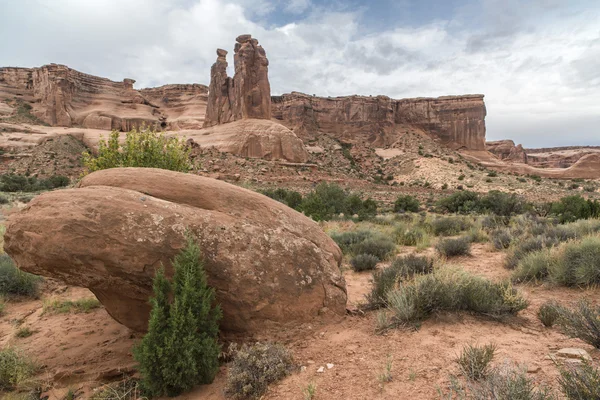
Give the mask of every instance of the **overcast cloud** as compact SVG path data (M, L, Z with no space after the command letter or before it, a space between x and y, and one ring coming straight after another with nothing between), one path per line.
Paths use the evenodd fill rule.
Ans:
M209 83L211 65L216 59L215 49L219 47L230 51L228 59L232 68L232 51L236 35L250 32L265 47L270 63L270 77L273 94L296 91L323 96L384 94L394 98L474 93L486 94L488 140L510 138L529 147L568 145L600 145L600 4L596 1L526 0L425 0L405 1L241 0L0 0L0 66L38 66L52 62L65 64L80 71L117 80L136 78L138 88L173 83Z

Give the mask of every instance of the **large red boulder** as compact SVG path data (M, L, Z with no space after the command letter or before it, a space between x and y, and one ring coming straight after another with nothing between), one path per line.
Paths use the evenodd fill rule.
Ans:
M250 335L273 327L310 321L324 310L340 315L345 312L346 298L345 283L338 267L342 257L339 247L312 220L280 203L255 192L209 178L157 169L135 168L121 168L99 171L86 176L77 188L48 192L37 197L22 211L10 216L5 236L5 250L23 270L36 274L60 279L68 284L86 287L92 291L116 320L137 331L143 331L147 325L153 275L164 264L168 275L173 273L170 261L184 246L186 231L197 238L204 255L209 284L216 289L217 299L223 310L222 331Z

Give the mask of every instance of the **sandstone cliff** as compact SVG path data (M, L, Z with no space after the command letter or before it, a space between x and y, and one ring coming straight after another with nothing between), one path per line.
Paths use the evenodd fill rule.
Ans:
M486 110L482 95L448 96L436 98L420 98L396 100L385 96L368 97L364 96L352 96L329 98L316 97L296 92L272 97L273 109L273 118L277 119L301 136L311 136L319 132L329 133L341 139L359 139L375 146L386 146L395 141L394 132L398 126L412 126L417 127L438 138L445 144L455 148L465 148L475 150L485 150L485 120Z
M497 156L501 160L511 161L528 164L528 156L524 149L523 149L522 145L515 145L514 141L510 140L502 140L498 141L492 141L486 142L486 150Z
M0 96L7 98L16 98L32 103L32 114L51 126L71 127L75 126L87 128L109 130L113 129L125 131L144 125L150 126L157 125L167 128L178 129L181 124L186 128L200 127L203 122L208 88L203 85L169 85L158 88L139 91L133 88L134 80L128 79L118 82L82 73L62 65L52 64L36 68L0 68Z

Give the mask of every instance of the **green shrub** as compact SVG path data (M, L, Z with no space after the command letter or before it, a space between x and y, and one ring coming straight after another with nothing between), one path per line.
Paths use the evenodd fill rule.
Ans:
M350 261L351 266L354 271L359 272L367 270L374 270L379 260L377 257L370 254L359 254L354 256Z
M196 385L212 383L219 368L218 357L221 350L217 341L219 328L218 323L222 316L220 307L215 305L215 291L208 286L200 249L191 237L188 237L186 246L173 260L174 275L172 283L167 280L162 269L157 272L153 286L154 296L151 300L152 308L150 316L148 331L139 345L134 348L134 356L139 365L139 370L142 378L141 385L144 392L151 396L175 396L189 390Z
M33 377L37 370L36 366L22 351L12 348L6 348L0 351L0 391L5 390L13 390L21 388L25 385L31 383Z
M468 213L476 211L479 206L479 196L477 193L469 191L460 191L439 200L437 204L437 208L439 212L458 213Z
M107 141L99 140L97 156L84 152L83 162L88 172L119 167L138 167L157 168L182 172L188 172L192 167L189 156L189 149L184 140L177 137L168 137L162 132L158 132L152 129L143 128L130 130L127 134L123 144L119 144L119 131L112 131Z
M394 207L394 212L402 212L400 213L409 212L418 212L420 207L420 203L415 197L408 195L401 195L395 200Z
M235 355L228 372L227 381L224 393L234 399L258 399L265 393L269 385L282 379L291 373L294 369L294 363L291 355L283 345L273 344L263 344L259 343L252 346L243 345L241 349Z
M260 193L280 202L285 204L289 207L298 210L302 202L302 196L299 192L285 189L281 188L275 189L269 189L260 191Z
M455 360L463 374L468 378L476 381L485 378L488 374L490 368L490 364L493 359L496 348L495 346L491 344L482 346L468 344L464 347L459 357Z
M585 300L581 300L575 309L570 309L563 307L557 307L559 314L557 322L563 332L571 337L578 338L595 347L600 349L600 307L595 307Z
M42 279L39 277L25 272L16 267L12 259L7 254L0 254L0 295L5 296L24 296L33 298L37 298L39 294L39 285Z
M560 374L558 381L562 391L566 398L576 400L600 399L600 371L591 364L591 362L584 360L581 365L567 365L559 368Z
M496 190L492 190L480 198L478 206L479 211L483 213L489 213L500 216L508 216L520 214L531 208L531 205L522 197L512 194L501 192Z
M461 256L470 254L470 249L471 243L470 238L465 236L454 239L451 238L447 239L443 239L439 240L435 247L436 251L441 255L446 257L450 257Z
M374 236L376 237L369 238L353 245L350 250L352 254L356 255L361 254L368 254L376 257L380 260L385 260L389 258L395 251L396 247L394 242L390 239L386 237L382 236Z
M395 229L394 234L396 238L396 242L401 245L408 246L416 246L419 242L423 241L428 234L423 228L418 227L414 227L408 228L403 225L400 225Z
M337 243L340 248L345 254L350 253L353 246L368 239L375 237L375 234L370 231L361 230L357 231L353 231L341 232L342 233L335 232L330 235L333 240Z
M572 222L581 219L596 218L600 217L600 203L596 200L587 200L579 195L575 195L569 196L563 198L559 201L551 204L550 213L558 217L561 223Z
M33 192L53 189L70 185L70 181L68 177L55 175L47 179L39 179L33 176L28 176L10 173L11 174L5 174L0 176L0 191L7 192Z
M357 194L348 193L336 184L330 183L322 182L311 192L303 199L299 209L316 221L329 220L341 214L350 217L357 215L360 220L364 220L374 217L377 212L377 203L373 200L369 198L363 201Z
M431 227L432 231L435 236L451 236L456 235L465 230L469 229L473 225L464 218L452 217L442 217L434 219L431 223Z
M425 319L432 313L439 311L465 311L492 316L500 316L508 314L515 314L527 307L527 302L509 282L496 283L458 269L445 268L434 271L432 274L418 275L411 281L399 282L396 288L387 292L387 302L393 313L392 325L400 325Z
M560 316L560 308L558 304L553 301L548 301L541 305L537 313L538 318L542 322L545 327L552 327L556 322Z
M505 228L503 229L496 229L490 232L490 238L493 245L495 249L500 250L507 249L511 246L513 236L510 229Z
M394 288L399 281L412 277L417 274L425 274L433 272L433 260L427 257L411 255L396 258L390 266L373 274L373 286L371 292L367 297L367 308L375 309L386 306L387 292Z
M518 241L510 250L505 260L505 267L509 269L515 269L519 263L527 254L546 248L547 245L543 237L538 236Z
M562 247L557 259L551 271L551 277L553 281L566 286L587 286L600 283L600 237L595 236L591 236L578 241L567 243Z
M525 255L519 262L517 267L512 274L512 278L514 282L518 282L537 281L545 279L548 275L552 262L552 253L547 249L542 249Z

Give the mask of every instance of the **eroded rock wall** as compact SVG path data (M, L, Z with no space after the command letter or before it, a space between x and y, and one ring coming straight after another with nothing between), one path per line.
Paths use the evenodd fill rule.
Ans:
M360 137L371 144L378 146L386 145L393 141L394 128L400 125L415 126L439 138L444 144L459 148L466 148L474 150L485 150L485 122L486 110L482 95L448 96L436 98L420 98L396 100L385 96L350 96L330 98L311 96L296 92L291 93L272 97L273 117L300 135L311 135L320 131L333 134L342 139Z
M185 128L202 127L208 88L203 85L171 85L139 91L133 88L134 80L128 79L118 82L79 72L63 65L51 64L36 68L0 68L0 95L9 98L15 97L32 103L32 113L46 123L53 126L74 127L109 130L113 129L125 131L144 125L149 126L158 125L164 128L177 129L181 123Z

